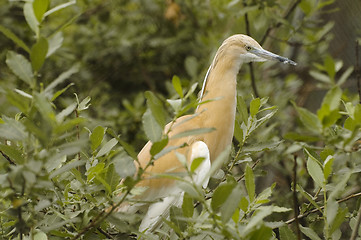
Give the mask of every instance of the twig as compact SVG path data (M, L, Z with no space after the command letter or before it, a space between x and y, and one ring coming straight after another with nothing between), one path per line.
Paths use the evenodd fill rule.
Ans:
M359 229L361 222L361 207L360 205L358 212L357 218L356 225L355 225L353 230L352 233L350 240L356 240L356 239L358 235Z
M355 52L356 56L356 65L355 69L356 75L357 86L359 97L359 102L361 105L361 81L360 83L361 79L361 71L359 61L359 43L357 39L356 42Z
M249 65L251 79L251 83L252 87L255 97L259 97L259 96L255 80L254 71L253 65L251 61L248 65ZM251 36L250 26L248 17L248 13L246 11L245 16L245 23L246 31L247 35ZM243 4L245 8L247 6L247 2L246 4L245 0Z
M296 189L297 183L297 156L298 155L294 154L294 158L293 175L293 194L294 212L295 216L298 216L299 214L299 204L298 202ZM301 233L299 223L299 219L297 218L295 218L295 223L297 231L297 239L300 240L301 240Z
M359 193L352 194L344 198L337 201L339 203L341 203L349 200L353 198L355 198L361 196L361 192L357 192ZM324 209L324 206L321 206L318 210L317 208L303 214L297 216L297 220L298 219L304 218L305 217L312 213L318 212L319 210L320 208L320 210ZM293 218L285 222L286 224L290 224L294 222L295 220L296 222L296 217L294 218Z
M120 200L117 204L112 206L108 212L104 211L106 210L100 212L97 216L93 218L91 222L80 231L72 240L74 240L78 239L84 234L91 229L95 227L100 223L106 219L109 215L113 213L115 209L119 207L121 203L123 203L125 199L129 194L130 193L130 189L128 189L124 194Z
M265 33L261 41L260 40L260 45L264 45L263 44L267 38L271 31L272 30L278 28L282 25L282 22L278 22L274 27L272 26L268 27L268 28ZM283 16L283 19L287 19L292 13L296 8L297 6L301 1L302 0L296 0L288 9Z
M97 230L109 239L114 239L111 235L104 231L102 228L98 227Z
M0 150L1 155L11 164L13 165L17 165L16 164L13 160L12 161L10 157Z
M260 159L257 159L251 167L252 170L257 166L260 161ZM241 175L237 181L238 182L242 180L245 176L245 174L244 174L242 175Z

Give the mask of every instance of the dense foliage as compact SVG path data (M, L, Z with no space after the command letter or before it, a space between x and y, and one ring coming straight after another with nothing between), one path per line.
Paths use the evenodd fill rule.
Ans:
M360 148L361 107L359 94L344 87L354 70L328 54L333 22L322 22L322 13L332 10L333 1L241 0L204 0L167 1L161 0L79 1L34 0L30 1L12 1L0 3L0 206L0 236L4 239L129 239L140 237L152 239L291 239L360 239ZM205 190L178 176L161 176L179 179L184 193L182 208L172 208L169 217L154 235L139 233L138 227L143 215L113 211L140 191L135 186L142 178L143 168L135 175L135 163L138 152L149 138L154 144L151 150L152 161L171 150L165 147L169 137L161 132L165 124L193 111L197 106L197 91L212 57L222 40L235 33L246 33L259 41L264 48L299 62L296 68L271 62L243 66L239 75L237 116L233 144L213 163L210 174L211 181ZM309 96L316 92L322 96L311 100ZM206 129L183 134L203 134ZM192 175L193 165L187 174Z

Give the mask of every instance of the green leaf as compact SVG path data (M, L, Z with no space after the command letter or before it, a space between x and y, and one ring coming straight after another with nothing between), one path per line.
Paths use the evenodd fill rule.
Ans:
M23 10L24 15L28 25L35 34L37 37L39 34L39 23L35 15L32 2L28 1L30 2L25 2Z
M35 87L34 86L35 83L31 65L29 61L22 55L16 53L10 50L7 54L6 59L6 63L13 73L26 83L31 87Z
M131 177L135 175L136 169L134 162L134 160L123 152L114 157L114 158L112 161L114 165L115 169L115 170L122 179L127 177Z
M195 78L197 77L198 66L198 62L196 58L193 56L188 56L185 60L185 67L186 71L189 75L190 77Z
M48 240L48 239L47 235L43 232L39 230L36 230L36 232L33 237L34 240Z
M34 13L39 23L41 23L42 22L44 13L46 12L49 6L49 0L34 0L33 3L33 7Z
M327 183L327 180L329 176L332 172L332 167L334 159L335 158L331 155L329 155L326 159L323 164L324 178Z
M312 70L308 72L310 73L309 74L314 78L317 80L328 84L332 84L332 79L331 81L330 77L325 74L321 73L317 71Z
M114 146L118 143L117 139L113 138L112 139L108 141L108 142L104 144L102 148L100 149L96 156L96 158L103 156L109 153Z
M238 142L243 143L244 139L243 138L243 131L241 127L240 122L236 119L235 123L234 132L234 136L237 140Z
M22 153L16 148L12 146L1 144L0 145L0 151L1 151L8 156L11 160L17 164L23 164L24 162L24 158L22 157Z
M325 210L326 208L326 221L329 226L331 226L331 225L335 219L336 216L338 211L339 205L335 199L331 198L327 200Z
M215 128L196 128L198 129L193 129L184 131L175 135L170 138L173 139L174 139L186 137L196 135L198 135L211 132L215 130Z
M87 176L87 180L88 182L93 180L95 177L103 172L105 165L105 163L101 162L102 163L97 163L97 164L89 168L87 172L86 171ZM109 185L108 188L110 188Z
M181 83L181 82L178 76L173 76L172 81L173 86L179 96L182 98L184 97L182 88Z
M341 102L342 91L340 87L338 86L334 86L333 88L328 91L323 100L322 105L324 104L328 104L329 106L330 111L331 111L335 110L339 108L340 100Z
M350 172L346 172L343 176L341 176L339 181L335 187L332 190L329 196L329 199L335 199L339 196L341 192L345 191L345 188L350 177L352 173L352 172L348 171Z
M17 121L14 119L3 116L2 120L5 122L2 124L0 124L0 137L4 139L11 140L24 140L24 139L27 135L24 125L18 121Z
M147 109L142 118L143 126L145 133L148 139L152 142L156 142L160 140L162 135L163 130L162 128L156 120L153 115L150 109Z
M102 126L97 126L93 131L90 136L91 146L92 151L95 151L100 145L103 139L105 132L106 128L105 130Z
M34 70L35 71L39 71L43 64L45 60L48 50L48 43L46 39L42 37L40 37L36 43L33 46L31 50L30 56L32 67Z
M71 1L61 4L60 4L46 12L44 15L44 17L48 16L58 11L66 8L72 5L76 4L76 0L71 0Z
M116 134L113 129L109 128L107 128L107 133L111 135L113 137L117 139L120 144L124 149L127 153L128 155L134 159L137 159L137 154L132 146L124 141L120 139L120 137L116 135Z
M34 97L34 102L36 107L44 119L45 119L49 121L49 123L55 123L55 113L53 110L52 106L48 100L43 93L35 93L33 97Z
M302 10L305 14L306 16L310 14L313 8L313 5L312 7L311 1L307 1L303 0L305 1L300 1L299 5Z
M335 217L333 222L330 227L330 230L329 230L331 234L336 231L345 220L345 218L348 213L349 212L347 208L338 208L338 211L336 216Z
M61 47L64 39L63 36L62 32L58 32L48 39L48 51L46 57L47 57L51 56L55 51Z
M193 185L189 182L180 182L179 184L179 188L181 189L195 200L204 201L204 196L201 194L200 194L202 191L200 187L195 185ZM174 177L174 175L169 175L169 177ZM177 178L172 178L178 180ZM164 176L165 175L161 176L164 177Z
M315 201L312 196L309 195L301 186L297 184L296 188L298 192L299 191L313 206L319 210L319 212L323 212L322 210Z
M120 182L121 178L120 177L117 173L115 169L115 168L114 164L110 164L107 170L105 178L106 181L110 187L110 191L109 194L112 194L116 189L116 188Z
M228 159L231 151L231 147L230 145L226 147L226 148L216 159L212 161L211 168L207 176L208 177L210 178L211 177L215 174Z
M148 91L145 94L146 99L147 97L147 104L150 109L151 112L154 117L154 118L160 126L163 129L166 123L165 118L166 117L165 114L162 103L152 92Z
M243 123L241 122L247 123L248 119L248 113L247 106L245 102L243 97L239 95L238 96L238 102L237 100L238 106L238 111L240 115L241 123Z
M307 169L310 175L314 181L319 187L323 187L324 185L324 176L323 171L321 167L319 162L314 158L309 155L307 162Z
M31 100L27 97L24 96L24 94L21 94L17 91L8 90L6 94L6 97L10 104L11 104L15 107L16 107L22 112L25 114L27 114L30 108L31 104Z
M77 110L80 111L78 112L83 111L89 108L90 104L89 101L90 103L91 98L88 96L82 100L78 105Z
M59 113L56 115L56 119L58 123L63 123L64 119L74 112L77 106L77 104L75 103L73 103L71 104L64 109Z
M78 117L73 119L67 120L63 122L59 125L54 128L54 132L57 134L60 134L65 132L74 127L78 126L86 121L87 121L87 119L82 117Z
M27 119L29 118L24 118L23 121L24 126L25 126L27 131L32 134L45 146L48 144L49 144L49 139L48 132L44 130L44 128L45 127L41 126L43 128L38 127L33 120Z
M173 99L167 99L167 101L171 106L176 113L177 113L181 110L182 104L182 100L180 99L171 100Z
M55 87L62 83L72 75L77 72L79 71L79 64L76 64L71 67L71 68L66 71L62 73L53 81L45 88L44 92L48 95L49 94L50 96L51 92L55 89ZM55 98L56 93L53 97L52 95L52 101L56 99L57 95ZM59 93L58 97L60 95Z
M265 142L261 142L243 147L243 151L246 152L258 152L271 150L276 148L285 140L281 140L279 141L273 141Z
M325 69L332 81L333 82L334 82L335 72L336 74L335 67L335 63L333 59L330 55L327 55L324 61L324 63Z
M23 49L27 52L30 53L30 50L28 46L19 38L10 30L6 28L2 25L0 25L0 32L2 32L5 36L11 40L17 45Z
M352 73L354 69L351 65L342 75L339 79L337 83L338 86L340 86L344 83L345 83L348 78Z
M160 152L167 146L168 142L168 137L166 137L157 142L154 142L151 147L150 152L151 155L154 156Z
M261 105L261 100L258 98L256 98L252 100L250 104L250 113L251 117L254 117L258 112Z
M291 141L308 142L314 142L319 140L319 137L315 136L308 136L304 134L300 134L295 132L287 132L283 137L284 139L293 140Z
M247 239L254 240L259 240L272 239L273 233L272 229L271 228L266 226L262 224L257 230L253 231L252 235Z
M244 212L247 212L249 204L249 203L246 197L242 197L239 204L240 209Z
M253 171L251 167L247 164L246 166L245 175L245 183L247 190L250 201L251 202L253 202L255 197L255 184Z
M276 206L261 206L257 208L257 209L253 214L250 220L244 229L244 233L247 233L251 231L257 226L259 226L262 222L263 219L268 216L274 212L283 212L290 211L290 209Z
M338 110L338 109L331 111L330 112L329 106L328 104L324 104L317 112L318 117L324 128L329 127L336 123L337 121L341 116L341 115Z
M84 165L87 162L84 160L75 160L69 163L68 163L60 168L59 168L54 171L49 175L49 179L51 179L65 172L67 172L74 168Z
M320 121L317 116L306 109L296 106L297 105L293 102L292 102L300 117L300 119L306 128L311 131L315 133L319 133L322 132L322 126Z
M193 172L200 166L205 159L204 157L198 157L194 159L193 159L190 167L190 171Z
M300 229L302 232L304 234L312 240L321 240L321 239L313 229L306 227L300 226Z
M193 216L194 210L193 200L191 196L187 193L184 193L183 197L183 201L182 206L183 214L184 216L189 218Z
M228 183L223 183L218 186L214 192L212 197L211 206L214 211L217 211L226 201L232 192L233 188L234 188L238 185L237 184L236 182L226 182ZM237 201L237 205L238 207L238 203Z
M226 223L227 222L229 221L234 213L238 208L242 193L240 186L237 183L232 189L230 194L229 195L226 199L226 200L222 205L220 208L221 216L222 221Z
M288 226L284 226L280 228L279 227L280 240L293 240L298 238L296 236Z

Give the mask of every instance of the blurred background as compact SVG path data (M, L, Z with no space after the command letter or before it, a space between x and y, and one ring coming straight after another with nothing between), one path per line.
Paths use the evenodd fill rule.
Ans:
M357 81L357 62L361 63L361 56L357 59L357 41L361 43L361 0L355 0L215 0L78 0L75 4L46 18L44 26L40 26L43 35L63 45L45 63L38 73L42 86L46 87L62 73L77 65L80 69L58 88L74 83L62 96L54 101L54 108L63 109L74 102L74 92L82 99L91 96L91 106L87 112L88 128L93 129L98 125L114 129L123 141L133 146L137 153L147 140L142 127L142 116L146 109L145 91L152 90L161 101L178 97L171 83L172 76L179 76L184 90L188 90L194 83L199 83L196 92L200 90L203 79L216 51L224 39L234 34L242 33L250 35L268 50L296 61L298 66L290 66L274 62L258 63L242 66L238 79L238 92L248 104L254 97L269 98L267 106L277 106L279 112L247 141L250 147L253 143L285 141L275 149L254 154L248 160L262 159L262 167L256 170L258 191L276 181L278 186L273 196L285 196L277 199L280 206L290 207L290 184L292 180L293 154L301 151L302 147L311 142L314 148L332 146L348 155L333 137L331 130L323 128L321 137L312 132L305 130L292 103L316 113L326 92L337 84L343 91L342 100L356 104L359 100ZM11 73L5 62L7 51L11 50L29 57L26 52L0 33L0 115L14 117L19 111L5 95L7 89L27 89L26 85ZM36 41L24 18L22 1L0 1L0 24L10 30L31 47ZM313 187L304 165L299 168L300 184L309 190ZM172 108L164 103L170 121L173 114ZM50 8L64 2L59 0L52 0ZM237 137L234 141L233 156L237 148ZM339 117L337 124L343 125L344 117ZM355 186L359 186L359 178L355 178ZM301 156L302 165L306 162ZM191 98L197 98L195 93Z

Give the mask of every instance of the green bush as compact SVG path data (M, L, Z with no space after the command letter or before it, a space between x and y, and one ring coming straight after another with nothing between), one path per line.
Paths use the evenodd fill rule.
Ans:
M285 0L269 1L189 1L176 2L129 0L115 1L71 1L64 3L46 0L1 3L0 47L2 47L0 69L0 236L5 239L129 239L139 237L154 239L302 239L342 239L359 237L360 219L359 188L361 107L358 95L342 87L353 71L353 67L343 68L343 63L327 54L333 23L319 23L319 13L334 1L298 1L291 3ZM142 178L143 168L136 174L134 162L140 149L148 138L153 142L151 163L172 149L165 147L169 137L161 132L165 124L193 111L198 105L196 94L199 81L205 73L212 54L225 36L240 32L251 34L266 48L292 56L299 63L296 68L286 67L273 63L268 63L242 67L238 89L238 102L233 145L214 161L210 172L211 180L206 190L179 176L163 175L181 181L184 192L182 208L171 208L170 215L156 232L145 235L137 230L143 215L114 211L140 191L135 186ZM311 111L302 105L301 95L309 77L316 81L311 87L327 92L320 103L312 106L315 111ZM201 129L181 134L188 135L203 133L211 129ZM171 10L181 9L174 15L165 14Z

